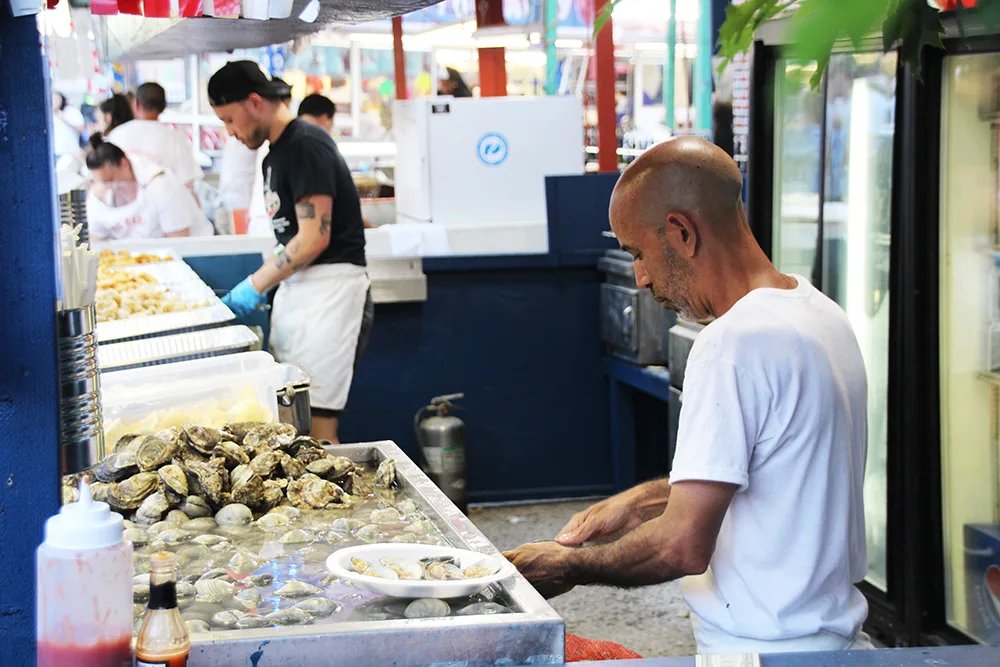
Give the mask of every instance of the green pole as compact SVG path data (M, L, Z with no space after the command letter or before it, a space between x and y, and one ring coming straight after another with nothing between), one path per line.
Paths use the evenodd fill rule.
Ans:
M663 77L663 101L665 108L665 125L672 130L675 124L675 99L676 49L676 0L669 0L669 17L667 26L666 43L666 50Z
M712 125L711 95L712 83L711 63L712 47L711 31L712 27L712 0L700 0L700 13L697 25L697 52L694 76L694 101L697 115L695 129L710 133Z
M545 90L547 95L555 95L558 90L558 57L555 43L557 34L558 12L558 0L544 0L545 40L546 64L546 73Z

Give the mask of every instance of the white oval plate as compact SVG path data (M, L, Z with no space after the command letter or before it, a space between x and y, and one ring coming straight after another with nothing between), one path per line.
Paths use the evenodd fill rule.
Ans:
M512 576L515 571L514 566L503 557L450 547L413 544L381 543L344 548L333 553L326 560L327 569L334 575L370 592L401 598L438 598L445 599L469 596L482 591L490 585ZM452 556L458 560L462 569L478 564L496 569L493 575L474 579L439 581L415 580L395 580L369 576L354 571L350 561L355 557L379 565L384 558L398 558L405 561L434 556Z

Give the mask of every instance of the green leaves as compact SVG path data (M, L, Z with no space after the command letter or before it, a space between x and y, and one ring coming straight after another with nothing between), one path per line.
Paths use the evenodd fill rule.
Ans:
M926 0L893 0L890 10L883 24L883 50L887 51L898 45L900 58L918 79L921 75L923 50L925 46L943 48L941 37L944 31L939 12L927 4Z
M746 52L752 45L756 31L765 22L775 17L793 4L795 0L750 0L738 5L729 5L726 9L726 20L720 28L718 46L718 52L723 58L718 71L723 71L737 54Z
M606 5L602 8L601 12L595 18L593 35L595 42L598 35L611 17L614 7L624 0L609 0Z

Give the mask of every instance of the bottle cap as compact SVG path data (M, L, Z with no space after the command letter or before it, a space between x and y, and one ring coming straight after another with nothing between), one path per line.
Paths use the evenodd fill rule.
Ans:
M62 506L58 515L51 516L45 523L45 544L52 547L70 550L82 550L106 548L119 544L123 541L123 518L119 513L111 512L108 503L93 501L88 477L81 477L79 501Z

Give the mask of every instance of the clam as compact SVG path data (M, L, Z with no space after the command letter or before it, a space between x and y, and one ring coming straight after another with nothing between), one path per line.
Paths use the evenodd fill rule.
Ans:
M324 597L313 597L301 601L292 606L294 608L304 611L315 617L324 618L329 616L341 609L341 605L334 601Z
M211 628L206 621L199 619L185 621L185 626L187 627L189 634L204 633L210 632Z
M258 474L261 478L268 478L272 476L275 470L280 463L283 456L283 452L270 450L259 454L252 459L249 464L253 471Z
M240 590L234 597L235 602L245 610L255 610L260 604L262 600L261 594L254 588Z
M214 519L210 517L201 517L186 521L179 526L182 528L193 533L203 533L212 530L218 525ZM212 546L210 543L205 546Z
M461 569L457 567L454 563L442 562L432 562L425 567L425 578L429 580L460 580L466 578Z
M228 542L225 538L221 536L212 534L203 534L197 536L192 539L192 542L198 544L208 547L213 547L221 543Z
M132 542L134 548L139 548L144 546L150 542L148 533L140 528L132 528L124 530L123 537L124 539Z
M433 524L428 520L424 519L412 523L404 528L404 531L420 536L427 535L433 531Z
M286 516L282 514L269 513L257 520L257 525L262 529L268 531L274 531L279 530L289 525L290 519Z
M219 603L233 598L235 594L235 589L234 585L221 579L199 579L195 584L197 595L196 599L201 602L215 603Z
M145 529L150 536L158 539L159 532L176 527L173 523L166 521L159 521L150 525Z
M108 491L107 501L114 510L121 512L128 512L139 508L145 499L156 491L158 477L151 473L140 473L114 485Z
M417 536L411 533L403 533L395 536L390 539L390 543L417 543L418 541Z
M336 532L345 534L350 533L366 524L362 520L341 517L332 522L331 529Z
M301 516L301 510L289 505L281 505L270 510L269 514L281 514L288 517L291 521Z
M221 567L217 567L208 570L200 574L195 581L206 581L214 579L221 579L233 584L233 581L226 569Z
M133 599L135 604L143 604L149 600L150 590L150 585L133 585Z
M432 618L450 616L450 608L448 604L442 600L431 598L416 599L408 605L404 612L404 616L409 619Z
M148 525L158 522L169 508L170 504L165 496L162 492L156 491L145 498L140 505L136 513L135 519L138 524Z
M411 499L406 499L398 504L396 507L399 512L405 515L413 514L417 512L418 509L416 503Z
M457 616L488 615L511 613L510 609L504 606L494 602L481 602L471 604L454 613Z
M377 525L367 524L356 531L355 536L367 542L375 542L382 534Z
M389 488L394 484L396 475L396 464L393 458L386 458L377 468L373 481L374 486L382 488Z
M238 574L249 574L260 567L261 561L253 554L244 550L240 550L229 560L228 565L231 570Z
M164 519L166 521L174 524L180 526L190 520L188 516L179 510L174 509L169 511Z
M257 615L247 614L240 619L236 624L236 627L240 629L255 629L265 627L272 624L267 621L265 617Z
M119 482L131 477L139 472L135 454L131 452L119 451L107 456L94 470L94 475L97 481L106 483Z
M144 436L138 446L136 454L136 462L140 471L147 472L156 470L169 462L177 450L177 443L173 440L166 441L156 436Z
M369 521L372 523L391 523L398 522L401 518L400 512L393 508L388 508L384 509L374 510L369 517Z
M313 534L301 529L294 529L283 534L278 540L279 543L284 544L299 544L312 541L314 538Z
M301 609L290 607L290 608L274 612L264 617L269 624L284 625L284 626L302 624L309 622L312 618L311 614Z
M191 518L211 517L213 513L207 502L199 496L187 496L187 498L180 504L178 508Z
M273 583L274 579L273 575L268 573L260 573L262 574L251 575L249 578L250 582L255 586L260 587L265 587L269 586Z
M236 627L237 623L245 616L244 612L236 610L224 610L217 613L212 616L212 623L217 626L220 626L224 628L231 628Z
M221 526L248 526L253 520L253 515L251 510L245 505L236 503L232 503L223 507L215 516L216 522Z
M133 586L150 586L150 576L147 572L142 574L136 575L133 578Z
M186 443L197 452L206 455L211 455L219 443L223 441L224 435L222 432L215 429L192 425L182 427L181 436Z
M264 499L264 487L262 478L248 465L243 464L235 467L230 475L233 502L241 503L251 507L258 507Z
M227 468L233 469L237 466L249 463L250 458L241 446L231 441L223 441L216 446L215 453L225 459Z
M197 594L197 590L194 584L182 581L176 582L176 592L178 599L187 599L192 598Z
M463 571L465 578L472 579L486 577L490 576L494 573L494 569L483 565L473 565Z
M290 580L274 592L275 595L286 598L292 599L308 597L318 595L322 593L323 589L308 583L296 580Z
M160 468L157 472L159 479L159 488L167 496L176 499L178 504L184 504L188 495L188 483L186 475L181 467L175 464L167 464Z
M286 453L281 457L280 464L282 471L287 478L292 479L297 479L307 472L306 466L302 462Z
M158 538L164 542L165 544L172 545L178 544L190 538L190 533L180 528L171 528L163 531L159 533Z

